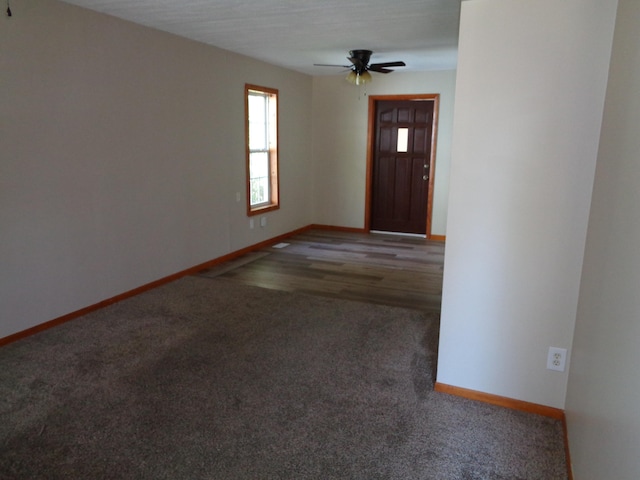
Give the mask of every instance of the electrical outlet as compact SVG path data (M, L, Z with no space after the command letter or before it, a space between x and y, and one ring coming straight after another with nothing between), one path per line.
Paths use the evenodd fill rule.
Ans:
M562 348L553 347L549 347L547 362L547 369L564 372L566 360L567 350Z

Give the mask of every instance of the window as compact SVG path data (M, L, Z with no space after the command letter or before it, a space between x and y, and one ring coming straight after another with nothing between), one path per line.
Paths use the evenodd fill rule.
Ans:
M246 132L247 198L247 215L252 215L279 208L278 179L278 90L250 85L245 85Z

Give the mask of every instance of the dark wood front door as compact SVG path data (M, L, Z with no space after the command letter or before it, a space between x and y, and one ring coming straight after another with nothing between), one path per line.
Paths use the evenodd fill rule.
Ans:
M370 228L374 230L422 234L426 234L431 147L434 113L434 101L395 100L380 100L376 102L372 176Z

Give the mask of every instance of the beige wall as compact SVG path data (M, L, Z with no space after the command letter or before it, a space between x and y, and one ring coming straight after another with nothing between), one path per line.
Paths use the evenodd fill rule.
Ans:
M305 180L311 168L311 77L271 66L195 42L51 0L12 3L13 17L0 16L0 148L0 337L14 333L219 256L311 223L312 203ZM281 210L268 214L267 227L251 229L245 213L244 82L280 89Z
M445 236L448 192L455 81L455 71L438 71L414 73L404 73L399 69L392 74L385 75L373 74L373 81L365 87L356 87L346 82L345 75L313 77L313 139L315 216L317 223L360 228L364 227L365 215L366 164L368 117L368 95L419 94L440 94L440 99L433 208L431 234Z
M576 480L599 480L603 479L632 480L640 478L640 459L637 454L640 443L640 254L640 16L640 3L635 0L620 0L619 5L591 210L566 405L570 445Z
M585 240L615 16L616 0L475 0L462 3L454 124L449 207L444 273L441 328L437 379L442 383L564 409L567 373L545 369L549 346L571 349Z
M13 17L1 16L0 38L2 83L0 91L2 161L0 165L0 260L0 338L98 302L176 272L311 223L361 227L364 219L364 181L366 125L366 97L358 100L358 90L339 78L313 78L161 32L53 0L35 0L12 5ZM280 89L280 176L281 209L267 214L267 227L250 228L245 212L245 193L243 84L249 83ZM454 72L436 72L429 74L378 76L369 93L442 93L434 210L433 234L445 234L450 135ZM336 104L337 117L327 117L325 107Z

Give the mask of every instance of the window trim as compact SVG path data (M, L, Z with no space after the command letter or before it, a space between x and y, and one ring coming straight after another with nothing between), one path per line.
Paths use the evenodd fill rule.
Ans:
M278 153L279 139L279 93L277 89L249 84L245 84L244 96L245 102L245 139L246 161L246 196L247 216L251 216L260 214L275 210L280 208L279 189L279 157ZM275 132L270 132L269 155L270 164L269 168L270 194L270 198L268 203L255 206L251 205L250 153L249 134L249 95L250 91L258 92L262 94L266 94L275 108ZM269 124L271 130L273 125Z

